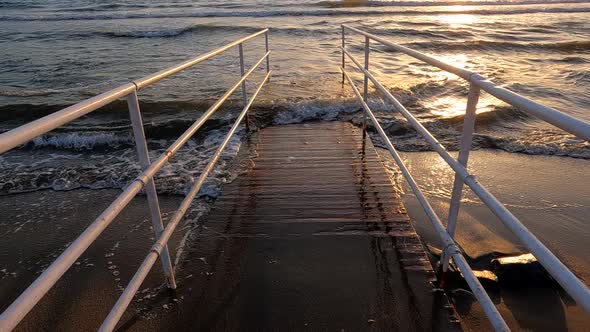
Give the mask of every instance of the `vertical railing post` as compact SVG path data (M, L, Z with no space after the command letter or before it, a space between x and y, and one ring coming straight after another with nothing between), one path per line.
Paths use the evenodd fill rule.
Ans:
M473 135L476 116L476 111L480 93L480 88L471 83L470 85L466 109L464 120L459 152L457 160L463 166L467 167L469 155L472 145ZM464 184L459 175L455 173L454 183L451 198L446 231L453 237L454 237L459 209L462 196L462 192ZM449 257L442 257L443 261L443 271L447 272L449 260Z
M240 68L241 76L243 77L245 73L244 55L243 52L243 45L241 42L238 46L240 62ZM244 107L247 105L248 101L247 93L246 88L246 80L242 81L241 86L243 102ZM246 129L250 131L250 128L249 117L247 113L245 121Z
M150 162L145 134L143 128L142 118L137 95L137 90L134 90L127 98L128 107L134 135L138 157L142 170L146 170L150 166ZM159 239L163 231L163 224L155 184L152 177L145 185L145 189L147 197L152 220L152 224L155 234L155 238ZM172 289L176 289L176 283L167 244L163 249L160 257L163 269L167 279L168 287Z
M345 68L345 52L344 54L345 46L345 28L343 24L341 27L341 40L342 52L341 65L344 70ZM342 83L344 86L345 80L345 75L343 71L342 76Z
M365 70L369 71L369 59L370 45L370 41L369 37L365 36L365 51L364 66ZM368 104L368 76L365 72L364 77L364 89L363 98L364 102ZM363 111L363 144L366 137L366 132L368 116L365 111L364 113Z
M269 51L269 31L266 31L265 34L265 48L267 55ZM266 69L267 75L270 71L270 56L269 54L266 58ZM269 79L270 81L270 76Z

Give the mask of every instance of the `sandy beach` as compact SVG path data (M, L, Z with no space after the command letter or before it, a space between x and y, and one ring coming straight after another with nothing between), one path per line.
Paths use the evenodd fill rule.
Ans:
M590 265L587 241L590 229L585 223L590 205L590 189L587 185L587 171L590 164L588 160L547 156L535 156L491 150L471 151L469 166L470 171L532 231L543 242L586 283L590 282ZM464 189L464 195L458 220L457 233L458 242L469 257L473 266L481 270L496 270L500 278L500 288L490 287L502 314L514 320L515 325L525 330L542 331L585 331L590 324L590 317L560 289L534 278L536 267L510 270L505 277L510 282L502 283L502 275L491 260L498 257L521 255L529 252L471 191ZM445 220L448 212L453 180L452 171L437 154L430 152L403 153L407 164L441 219ZM405 190L404 203L422 238L430 247L441 248L432 227L410 189L402 182ZM473 310L458 305L458 311L472 329L487 324L476 304ZM458 303L466 300L463 293L456 294Z
M40 302L19 326L17 331L37 331L41 328L53 331L85 331L96 330L149 250L154 238L145 197L140 196L133 201ZM0 228L0 310L6 308L65 248L75 238L84 230L121 191L115 190L79 190L60 192L48 190L0 197L0 209L3 213ZM145 298L155 304L172 302L173 294L160 290L164 279L159 262L151 272L137 298ZM181 199L179 196L160 196L161 210L166 215L175 210ZM170 247L172 260L176 257L177 248L187 229L181 227L171 240ZM138 318L149 316L149 310L142 306L143 311L137 315L134 308L127 311Z

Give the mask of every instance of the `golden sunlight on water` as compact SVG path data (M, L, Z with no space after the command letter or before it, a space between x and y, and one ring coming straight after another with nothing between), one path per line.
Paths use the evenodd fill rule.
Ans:
M466 54L462 53L453 54L443 55L437 56L437 58L444 62L448 63L461 68L466 68L469 62L470 62L470 58ZM435 69L439 72L437 76L431 77L436 80L447 79L459 79L456 75L446 71Z
M465 113L466 104L464 99L453 96L443 96L445 97L438 98L430 102L426 106L431 109L431 113L437 116L447 118L459 116ZM478 109L477 114L482 112Z
M422 102L426 109L429 109L431 114L443 118L451 118L465 114L466 102L466 97L454 94L446 94L442 95L436 95L429 98L425 98ZM433 68L417 69L427 75L433 80L439 81L446 85L449 82L455 80L462 80L454 74ZM467 54L461 53L453 54L437 56L437 58L447 63L449 63L461 68L465 68L469 69L469 64L472 60ZM497 98L490 98L485 94L481 95L477 108L477 114L493 111L496 107L504 103Z
M440 23L448 24L452 27L459 27L464 25L473 24L477 22L478 20L477 16L469 14L451 14L447 15L441 15L437 17ZM462 11L467 9L458 8L457 11ZM454 6L452 10L456 9ZM465 7L463 6L456 6L459 7Z
M424 104L430 111L434 115L441 118L452 118L464 115L466 111L466 104L467 100L466 97L450 96L443 96L432 100L427 100ZM491 112L498 106L504 104L495 98L491 98L486 95L481 96L477 107L476 114Z

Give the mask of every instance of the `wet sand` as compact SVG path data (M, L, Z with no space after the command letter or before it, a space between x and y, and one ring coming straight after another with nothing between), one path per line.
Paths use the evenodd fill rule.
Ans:
M120 322L119 330L141 331L182 330L355 330L454 331L458 328L444 293L435 291L431 283L434 275L419 239L400 204L399 192L393 187L373 148L363 156L359 156L361 135L357 127L344 123L327 123L321 130L323 136L318 138L311 130L305 142L283 135L284 131L268 130L267 147L281 140L289 141L276 146L263 157L264 143L257 144L260 155L253 170L227 185L204 224L191 226L184 257L177 269L178 290L172 291L161 288L162 278L159 266L154 269ZM153 240L144 197L137 198L19 326L18 330L29 331L42 329L65 331L93 330L97 328L145 255ZM78 190L69 192L44 191L0 197L0 206L9 213L2 220L2 253L0 264L8 266L2 285L2 308L9 304L33 279L117 194L116 190ZM161 197L163 212L171 212L176 206L180 197ZM187 228L176 233L171 246L172 258L176 257L178 244L187 232ZM351 131L348 136L328 133L334 127ZM308 125L298 125L291 133L309 130Z
M133 200L130 204L98 239L17 327L16 331L87 331L96 330L147 253L153 242L154 238L145 197L141 196ZM115 190L76 190L67 192L41 191L0 197L0 281L0 311L4 310L64 249L66 245L78 236L121 191ZM153 302L167 296L167 291L159 292L164 279L158 262L142 287L141 297L154 296ZM180 201L179 196L161 196L161 211L167 215L176 208ZM176 258L177 246L187 230L181 227L174 235L170 247L172 259ZM130 312L135 313L137 308L129 308ZM138 317L147 315L142 313Z
M590 204L590 189L587 176L590 165L589 160L547 156L533 156L493 150L472 151L469 165L470 171L501 201L586 284L590 284L590 246L590 226L587 221ZM490 287L495 300L504 317L508 317L510 325L517 330L550 331L586 331L590 325L590 317L563 292L544 282L530 279L534 272L523 270L521 276L502 284L500 288ZM457 231L458 242L472 259L471 264L482 269L494 269L490 259L495 256L520 254L528 252L491 212L470 191L464 190L466 199L462 202ZM431 152L403 153L403 155L412 173L442 220L446 220L453 178L449 168L437 154ZM440 248L438 241L428 220L414 196L404 182L405 190L404 203L419 233L428 244ZM479 306L468 305L471 297L459 292L454 300L463 304L456 307L469 328L475 330L488 326Z
M197 326L204 330L215 329L215 322L228 322L226 313L241 315L246 322L251 315L268 318L268 326L287 309L301 319L288 325L293 329L321 330L335 326L366 328L372 313L360 320L349 314L339 321L328 314L349 300L317 303L329 308L322 313L299 309L295 299L312 299L314 281L325 280L326 274L340 277L331 279L332 290L346 290L340 297L357 293L374 294L368 297L386 306L389 301L378 291L362 287L377 281L354 282L344 276L357 276L356 270L368 271L376 266L395 265L395 256L379 241L372 253L363 251L369 240L347 236L322 239L321 245L284 244L285 239L271 239L252 228L253 236L228 236L219 224L198 227L189 239L188 252L177 272L180 288L174 292L161 289L163 277L157 264L122 321L121 330L159 330L173 326L182 329ZM583 259L588 228L582 223L590 195L586 194L584 171L588 161L565 158L518 155L494 151L475 151L472 156L472 171L541 239L588 283L588 261ZM144 197L138 197L90 248L18 327L18 331L48 330L75 331L96 329L147 252L154 241ZM102 210L120 192L116 190L76 190L67 192L43 191L0 197L0 207L3 212L0 223L0 309L4 309ZM563 293L551 285L517 279L511 284L486 283L493 299L512 328L539 331L584 331L590 324L590 318ZM527 252L475 198L467 194L460 216L458 239L474 263L485 269L489 261L488 253L516 254ZM440 216L445 218L452 179L433 153L404 153L413 173L424 188ZM488 330L490 326L478 305L469 294L457 288L449 292L466 330ZM419 234L433 247L437 241L411 194L407 192L404 202ZM273 282L286 273L302 282L302 292L298 293ZM323 271L341 255L346 255L352 260L369 264L352 266L344 264L330 273ZM173 212L181 198L176 196L161 196L163 213ZM174 260L180 242L189 229L185 226L175 233L170 248ZM311 257L312 264L298 271L284 270L285 264L294 266ZM253 251L237 260L231 254L244 248L249 242ZM275 288L270 293L259 291L261 282L270 282ZM567 177L559 177L561 165L568 163ZM238 296L240 287L246 287L249 294ZM281 295L293 301L276 301ZM272 315L259 310L257 306L266 308ZM267 271L262 279L258 278L260 271ZM311 236L308 243L318 243ZM367 306L359 301L358 308ZM378 256L381 263L372 262ZM261 233L272 231L266 227Z

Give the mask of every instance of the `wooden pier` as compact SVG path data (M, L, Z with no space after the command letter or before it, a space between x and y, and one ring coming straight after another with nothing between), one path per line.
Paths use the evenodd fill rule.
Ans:
M252 170L225 186L206 221L204 229L191 248L191 255L182 269L183 276L190 273L191 278L180 283L184 297L178 308L157 320L139 322L140 328L153 328L234 331L334 330L339 331L383 330L394 331L446 331L460 329L459 325L452 322L452 312L443 293L435 290L432 284L434 274L423 247L402 204L398 187L387 174L370 139L366 139L364 149L362 130L346 122L319 122L315 123L271 127L261 130L252 140L258 154Z

